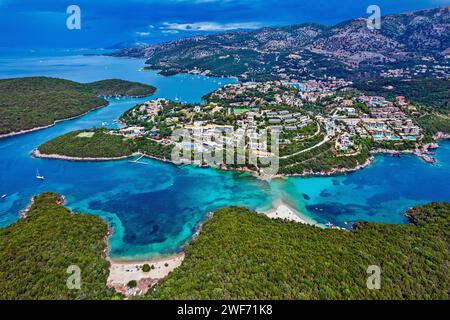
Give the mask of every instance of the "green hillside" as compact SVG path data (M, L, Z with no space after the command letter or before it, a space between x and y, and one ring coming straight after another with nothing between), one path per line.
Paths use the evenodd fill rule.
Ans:
M105 237L108 231L107 224L100 218L90 215L72 213L61 205L61 196L49 192L36 197L27 217L8 227L0 229L0 299L108 299L114 297L114 292L106 288L106 281L108 274L108 263L104 258L104 251L106 247ZM66 270L70 265L77 265L81 270L81 285L80 290L68 290L66 283L70 275Z
M87 84L83 84L67 80L43 77L31 77L0 80L0 135L51 125L55 121L69 118L83 114L91 110L107 104L107 101L99 96L113 96L117 95L124 96L144 96L153 94L156 90L152 86L121 80L108 80L95 82Z
M331 230L272 219L243 208L231 207L220 210L204 225L198 238L186 247L186 257L182 265L142 298L149 299L443 299L448 300L449 276L449 239L450 203L434 203L413 209L407 213L412 223L407 225L387 225L372 223L359 223L354 231ZM61 205L62 198L55 194L47 193L36 197L27 217L8 227L0 229L0 299L110 299L119 297L106 287L108 262L104 259L105 241L107 226L101 219L90 215L74 214ZM70 265L78 265L81 270L81 290L69 290L65 284L70 275L65 272ZM369 290L366 285L368 276L367 269L371 264L381 267L381 290Z
M38 147L38 149L42 154L51 155L58 155L81 158L115 158L119 157L130 156L134 153L138 152L142 152L147 155L161 159L170 158L172 149L172 145L163 145L155 141L145 137L138 137L131 139L127 139L119 134L111 133L104 129L92 129L88 130L81 130L68 133L51 140Z
M448 299L449 279L449 236L450 204L434 204L410 210L409 214L414 223L409 225L386 225L371 223L360 223L355 231L326 230L304 225L273 220L245 209L233 207L219 210L212 219L205 224L199 237L186 249L186 258L182 266L169 275L148 298L157 299ZM381 266L381 290L370 290L366 288L367 268L371 265Z

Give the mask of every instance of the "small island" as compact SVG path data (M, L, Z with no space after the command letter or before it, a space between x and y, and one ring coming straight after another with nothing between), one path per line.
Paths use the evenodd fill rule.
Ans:
M435 163L432 151L439 139L448 138L450 130L450 117L446 110L409 101L405 96L396 96L392 101L382 96L369 95L354 88L351 83L342 79L325 81L311 81L298 85L277 81L257 83L245 83L228 85L204 97L206 104L183 104L159 98L136 105L119 118L123 128L115 130L94 129L70 133L41 145L33 154L38 157L74 160L110 160L127 158L134 155L145 156L170 162L173 148L189 150L190 158L173 163L194 163L201 167L214 167L224 170L246 171L264 179L261 159L269 159L278 156L279 166L276 176L300 176L341 174L361 169L369 165L377 153L389 153L399 157L402 153L417 155L428 163ZM235 144L234 157L239 153L245 155L245 163L230 163L226 161L226 154L213 165L197 156L224 150L230 141ZM264 142L252 140L252 134L263 131L279 134L279 154L274 153L268 141ZM193 138L188 141L179 141L171 135L181 129ZM203 137L214 137L219 132L223 140L205 141ZM256 154L259 158L257 163L251 162L249 157ZM202 138L195 138L195 133L200 133Z
M107 97L138 97L151 96L157 88L144 84L115 79L111 80L104 80L91 83L79 83L62 79L43 77L29 77L27 78L17 78L0 80L0 138L40 129L53 125L58 121L74 118L93 110L108 105Z

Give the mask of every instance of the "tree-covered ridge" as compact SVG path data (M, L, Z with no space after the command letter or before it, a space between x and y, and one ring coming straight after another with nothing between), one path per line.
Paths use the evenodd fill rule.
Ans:
M106 287L106 282L108 275L108 263L103 256L106 246L105 238L108 231L107 224L101 219L92 215L74 214L62 206L62 196L50 193L46 193L34 198L34 202L26 217L12 225L0 230L0 299L108 299L114 296L114 292ZM67 280L71 274L66 272L67 268L72 265L77 265L81 271L81 285L80 290L69 290L66 284Z
M352 232L320 228L288 222L273 220L245 209L233 207L220 210L204 225L198 238L187 247L185 260L182 265L167 277L147 298L160 299L448 299L449 277L449 239L450 203L442 204L435 203L409 210L408 215L413 223L408 225L385 225L373 223L360 223ZM378 265L381 269L381 290L367 290L367 268L371 265Z
M101 129L95 129L97 130L85 131L81 130L72 132L56 138L45 143L38 148L42 154L53 155L59 155L71 157L88 158L97 158L104 157L113 158L126 156L130 156L133 152L131 143L125 139L120 135L109 134L107 130Z
M154 94L155 88L151 86L122 80L107 80L84 84L62 79L43 77L30 77L0 80L0 135L22 131L53 124L55 121L78 116L91 110L109 103L99 96L142 96Z
M91 129L89 130L82 130L71 132L51 140L38 147L39 152L44 155L55 155L79 158L117 158L130 156L134 153L144 153L147 155L161 159L169 158L173 147L169 145L163 145L151 139L143 137L127 138L116 132L111 132L106 129Z
M133 82L116 79L112 79L110 80L103 80L85 84L86 90L92 90L96 94L102 96L118 96L141 97L148 96L152 94L156 91L155 87L143 84L137 82Z

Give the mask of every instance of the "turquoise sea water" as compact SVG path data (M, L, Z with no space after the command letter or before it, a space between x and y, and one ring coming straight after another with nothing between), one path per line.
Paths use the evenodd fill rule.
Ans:
M207 213L221 207L232 205L244 206L263 211L269 209L275 200L282 199L311 218L321 223L332 222L345 227L344 223L364 220L388 223L405 223L403 212L409 207L433 201L450 201L450 143L444 142L437 152L438 165L431 166L412 156L405 156L399 159L388 156L379 156L371 167L352 174L337 177L293 178L268 182L259 181L245 174L222 172L212 169L181 168L155 161L148 161L148 165L137 165L124 161L83 163L38 159L29 156L29 152L42 143L62 134L78 129L100 126L103 121L111 122L137 103L147 99L111 100L110 106L92 112L78 119L62 122L51 128L23 135L0 140L0 195L7 194L7 198L0 200L0 227L10 224L18 219L18 214L29 202L32 196L47 191L57 192L66 196L68 207L74 210L98 215L106 219L114 228L114 234L110 241L112 257L136 259L176 252L191 238L197 227L206 217ZM43 75L70 79L82 82L111 78L119 78L153 84L159 89L153 98L162 97L188 102L200 102L202 96L233 80L208 78L200 76L182 75L171 77L162 77L153 72L140 72L143 60L90 56L67 56L5 58L0 56L0 78ZM36 181L35 176L36 168L46 177L46 181Z

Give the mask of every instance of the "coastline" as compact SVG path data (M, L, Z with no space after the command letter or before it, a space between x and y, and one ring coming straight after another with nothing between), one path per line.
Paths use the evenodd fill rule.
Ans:
M91 112L105 107L109 105L109 101L107 103L94 108L82 114L67 118L55 120L53 123L48 125L34 128L30 129L23 130L6 134L0 134L0 139L11 137L12 137L37 131L45 129L52 127L61 122L73 120L82 116L86 115Z
M107 286L114 289L118 293L122 294L127 298L131 296L139 296L144 294L182 264L185 258L185 247L197 239L205 223L214 216L214 212L209 212L206 217L205 221L201 222L196 228L196 230L192 237L188 240L179 248L180 252L154 258L133 260L128 258L113 258L109 256L110 248L108 240L112 235L114 231L112 227L108 224L108 232L105 238L106 247L104 253L104 257L110 263L109 270L110 272L107 281ZM128 288L128 282L133 280L136 281L136 288ZM142 268L146 264L152 267L149 272L143 272Z
M362 164L352 168L335 168L328 171L313 172L311 171L304 171L303 173L293 174L286 174L274 176L275 179L281 179L287 177L317 177L336 176L344 174L350 173L364 169L371 165L375 159L373 156L368 158L366 162Z
M32 197L30 203L23 209L19 212L19 220L27 217L29 212L35 201L35 197Z
M437 142L441 140L450 140L450 133L438 132L433 136L433 140L435 140Z
M146 260L140 260L114 259L109 256L110 249L108 241L112 234L113 230L107 221L104 222L108 224L108 231L104 238L105 244L105 248L102 255L105 260L109 262L109 273L106 285L127 297L131 296L142 295L167 276L171 272L181 265L185 257L184 251L175 254L153 258ZM20 219L25 219L35 202L35 197L32 197L30 202L25 208L20 211ZM61 195L57 201L57 204L64 205L67 199ZM128 288L128 283L133 280L137 283L136 288ZM151 270L145 273L142 269L146 263L150 266Z
M442 140L450 140L450 133L437 132L433 137L434 142L424 145L422 150L417 149L415 150L407 150L401 151L385 149L381 149L371 150L370 153L372 156L363 164L357 166L353 168L337 168L327 171L315 172L307 171L302 173L296 174L289 174L277 175L272 178L278 179L286 177L311 177L330 176L334 176L349 173L355 172L366 168L372 164L375 159L373 155L380 154L408 154L416 156L428 163L435 164L429 156L430 149L435 149L439 148L438 142ZM256 174L255 177L259 177Z
M35 203L35 197L34 195L31 199L29 204L23 209L19 212L19 220L27 217L30 210ZM66 203L66 198L62 195L60 195L59 199L56 203L60 205L65 205Z
M33 128L5 134L0 134L0 139L17 136L20 135L30 133L36 131L43 130L52 127L61 122L73 120L88 114L94 111L105 107L110 105L110 101L105 101L107 102L97 107L91 109L81 114L73 116L68 118L58 119L56 120L52 123L48 125ZM117 97L124 98L140 98L149 97L155 94L157 90L156 88L153 92L147 95L131 96L121 95ZM115 98L112 96L101 96L102 98L106 100L108 98Z
M107 281L107 286L116 290L116 292L123 294L126 297L140 295L144 294L155 285L182 264L185 257L184 251L178 254L146 260L137 261L117 260L108 257L106 258L110 265L109 270L110 272ZM127 287L130 281L136 281L136 287L132 288ZM143 271L143 266L146 264L150 266L150 271L146 272Z
M138 154L132 154L127 156L115 157L96 157L90 158L74 157L55 154L50 155L46 154L42 154L38 149L33 149L30 154L34 157L37 158L56 160L74 161L77 162L93 162L110 161L125 160L137 155Z
M176 71L167 72L167 70L163 70L160 66L149 65L144 63L144 66L140 69L143 71L155 71L159 75L164 77L168 77L186 74L187 75L199 75L217 79L226 78L234 79L237 81L243 80L239 76L233 75L222 75L216 74L208 70L203 70L202 72L198 72L198 70L192 69L193 70L187 69L180 69ZM122 58L126 58L129 56L111 55L112 56Z
M450 133L439 132L432 137L435 142L424 145L422 149L408 150L401 151L385 149L377 149L369 151L371 155L365 163L364 163L352 168L336 168L326 171L314 172L310 170L307 170L301 173L289 174L279 174L269 177L258 174L258 172L243 168L224 168L214 167L214 169L221 171L231 171L250 174L256 178L264 181L274 179L281 179L291 177L317 177L336 176L354 172L364 169L371 165L375 159L374 155L379 154L407 154L414 155L431 164L435 164L435 159L429 155L430 153L429 149L435 149L439 148L438 142L441 140L450 140ZM80 157L65 156L56 154L49 155L40 153L40 152L37 148L31 151L32 157L48 159L85 162L94 161L112 161L128 159L142 154L138 153L134 153L128 156L114 157L88 157L84 158ZM161 158L154 156L145 154L144 157L150 159L172 164L178 167L180 164L165 158Z
M318 226L318 224L309 219L304 215L281 200L275 200L273 204L273 208L268 211L262 213L266 215L269 219L277 219L286 221L293 222L314 226Z
M430 150L438 149L440 147L438 143L443 140L450 140L450 133L438 132L432 138L434 142L429 143L425 145L423 145L422 149L408 150L399 151L395 150L383 149L378 149L370 151L371 154L408 154L416 156L428 163L433 164L435 163L435 159L432 157L430 157Z
M182 264L185 258L185 252L181 248L182 252L166 256L141 260L117 259L109 257L107 251L105 256L110 265L109 270L110 272L107 281L107 286L113 289L127 297L144 295L149 290ZM273 204L273 208L268 211L259 213L266 215L268 218L281 220L308 225L321 227L319 224L309 219L298 211L281 200L276 200ZM196 232L186 245L194 241L201 231L202 227L213 215L213 213L209 213L205 221L198 226ZM136 281L136 287L132 288L128 288L128 283L133 280ZM147 272L142 271L145 264L149 265L151 269ZM112 235L112 229L108 234L106 240Z

